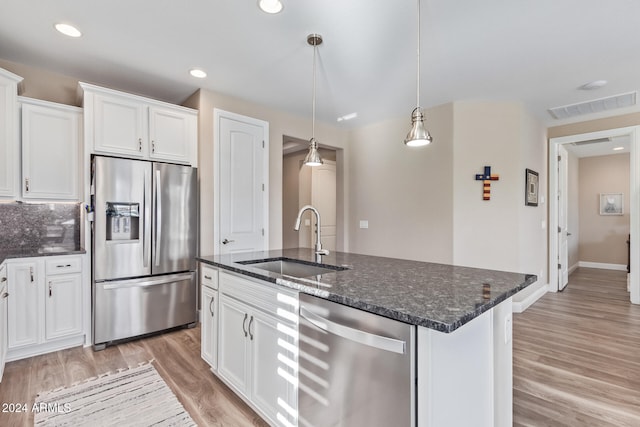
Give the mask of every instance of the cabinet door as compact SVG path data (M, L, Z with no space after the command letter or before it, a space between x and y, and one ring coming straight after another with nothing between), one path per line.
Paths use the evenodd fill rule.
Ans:
M128 157L144 157L147 151L147 142L148 138L146 114L146 105L134 99L112 95L107 96L95 93L93 107L93 128L94 148L96 152L124 155Z
M193 143L192 139L197 131L197 120L193 115L177 110L155 106L149 108L149 123L150 141L151 145L149 154L150 158L155 159L166 160L178 162L189 163L190 157L189 148L197 145Z
M27 345L39 344L39 305L41 290L39 285L37 263L33 262L20 263L10 264L7 266L8 280L8 324L9 328L8 339L8 347L12 348Z
M82 334L83 330L82 325L82 286L81 275L77 274L64 275L48 276L45 284L46 288L45 307L46 324L45 325L45 336L46 340Z
M249 332L252 343L252 367L251 400L275 423L281 425L283 419L288 421L289 425L296 425L295 419L296 403L295 375L297 363L293 351L295 347L294 329L272 315L256 310L253 315Z
M22 79L2 69L0 69L0 197L8 197L15 198L17 189L17 183L19 172L19 127L17 93L17 83Z
M249 343L247 327L249 320L249 310L247 306L235 300L224 295L221 295L219 303L220 324L219 333L219 349L218 370L219 374L231 384L240 392L246 395L248 390L247 385L250 378L249 373L250 366L249 361Z
M8 327L7 323L8 297L6 275L5 267L0 267L0 382L2 379L8 346Z
M51 106L22 103L22 197L29 198L67 200L78 200L80 132L80 124L81 114L79 109L62 106L58 108Z
M217 369L217 349L218 327L217 317L218 315L218 292L206 286L202 286L201 311L202 320L201 331L201 356L212 368Z

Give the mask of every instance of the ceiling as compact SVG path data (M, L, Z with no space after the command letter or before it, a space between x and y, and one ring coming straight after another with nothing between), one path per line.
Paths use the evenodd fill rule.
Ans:
M115 0L103 1L71 0L47 1L25 0L2 0L0 19L0 59L43 68L83 80L176 103L180 102L201 87L309 118L311 114L312 71L313 49L306 42L307 34L320 33L325 40L318 50L317 118L348 129L394 117L408 117L415 106L417 21L415 0L376 1L366 0L284 0L284 11L274 16L259 11L256 0ZM640 86L640 1L629 0L422 0L421 105L429 107L457 100L500 100L520 102L547 126L594 118L589 115L562 121L553 119L546 109L637 90ZM60 22L73 24L84 33L80 39L69 38L54 31L53 24ZM593 91L578 90L579 86L602 78L610 84ZM208 72L206 79L195 79L187 72L196 66ZM336 122L337 117L356 112L358 116L353 120ZM600 115L640 111L637 106Z
M567 150L575 154L578 158L600 156L630 153L631 140L630 135L623 135L625 136L620 136L596 139L563 144Z

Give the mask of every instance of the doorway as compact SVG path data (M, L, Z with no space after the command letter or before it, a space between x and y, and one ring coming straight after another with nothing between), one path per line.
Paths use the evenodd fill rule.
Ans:
M333 148L321 145L318 150L324 162L322 166L315 167L303 166L303 161L306 155L308 147L308 141L285 135L283 139L283 248L313 247L315 240L315 225L313 216L304 216L299 233L294 230L295 221L299 210L302 206L309 204L317 208L320 213L322 220L321 224L322 242L323 247L331 251L336 251L340 238L338 229L339 215L337 210L338 178L338 173L340 158L339 151Z
M629 235L631 242L638 242L640 235L639 207L640 177L640 126L630 127L550 139L549 160L549 290L555 292L563 289L568 272L575 263L575 258L571 261L572 241L571 237L575 234L575 225L572 226L571 198L575 196L576 178L571 179L571 168L565 159L579 156L590 157L587 153L591 150L591 157L598 156L598 149L603 154L608 150L623 145L625 140L629 154L629 189L627 197L628 203L623 202L624 210L629 212ZM629 260L630 269L629 278L630 301L640 305L640 276L637 271L640 266L638 246L632 243ZM593 185L589 194L585 198L589 198L588 215L607 215L607 212L598 211L601 197L605 197L605 204L608 196L621 199L626 196L615 195L620 190L614 190L610 193L602 188L598 189ZM616 243L624 246L626 239ZM607 223L614 223L611 217ZM598 239L603 240L601 235Z

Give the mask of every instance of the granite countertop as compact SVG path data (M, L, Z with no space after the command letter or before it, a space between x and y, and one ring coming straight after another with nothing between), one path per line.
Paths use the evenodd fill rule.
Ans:
M71 255L87 253L84 249L78 248L52 247L21 248L8 248L0 247L0 264L4 262L6 259L17 258L39 257L44 256Z
M537 277L532 275L372 256L338 252L322 257L322 264L347 269L304 278L298 278L270 272L239 263L248 260L271 260L281 258L295 259L308 263L316 263L313 249L292 249L198 257L199 261L224 269L291 288L332 301L404 322L448 333L453 331L536 281Z

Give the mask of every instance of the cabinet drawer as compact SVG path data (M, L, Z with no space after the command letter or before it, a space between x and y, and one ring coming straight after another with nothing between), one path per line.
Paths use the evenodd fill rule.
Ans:
M81 257L73 256L68 257L60 256L53 256L45 261L45 267L46 275L64 274L81 272L82 268L82 262Z
M218 289L218 271L216 268L200 263L201 269L200 268L201 281L201 285L206 286L213 289Z
M297 315L298 299L297 291L263 281L254 280L248 279L243 276L232 273L220 272L220 292L246 304L260 309L273 315L276 315L283 320L288 320L295 323L295 316Z

